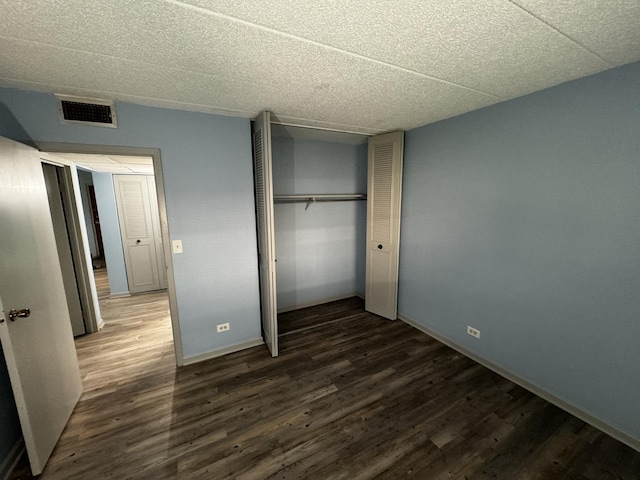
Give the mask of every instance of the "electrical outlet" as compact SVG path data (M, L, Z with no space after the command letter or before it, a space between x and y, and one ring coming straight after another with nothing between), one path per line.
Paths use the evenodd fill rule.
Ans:
M226 323L222 324L218 324L217 327L217 333L229 331L230 329L230 325L229 323Z
M480 338L480 331L470 326L467 326L467 333L472 336L478 339Z

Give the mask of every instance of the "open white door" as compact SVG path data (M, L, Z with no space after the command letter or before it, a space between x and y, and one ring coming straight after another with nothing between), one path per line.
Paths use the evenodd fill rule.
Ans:
M157 243L159 238L160 227L153 222L159 218L152 215L152 205L148 177L144 175L113 175L120 228L130 293L138 293L156 290L163 288L159 268L159 259L162 255L162 249L158 249ZM151 191L155 202L155 188Z
M80 375L63 282L39 152L29 147L0 137L0 300L2 311L0 318L0 338L10 377L33 475L41 473L80 396L82 389Z
M366 310L392 320L397 318L397 299L400 229L403 149L404 132L398 131L369 138L368 155L367 229L365 304Z
M274 357L278 355L278 337L277 314L276 285L276 268L272 181L271 131L270 112L264 112L254 120L252 129L255 180L256 208L258 235L258 251L263 335L267 346Z

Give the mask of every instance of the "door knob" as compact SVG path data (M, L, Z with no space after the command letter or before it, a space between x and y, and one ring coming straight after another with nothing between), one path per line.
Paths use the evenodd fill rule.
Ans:
M140 244L141 242L142 241L138 239L137 241L136 239L136 244Z
M9 313L9 318L11 321L15 321L17 317L18 318L26 318L30 316L30 311L29 307L24 309L19 310L13 309L11 309Z
M382 248L383 250L383 245L381 244L380 244L376 247L381 250Z

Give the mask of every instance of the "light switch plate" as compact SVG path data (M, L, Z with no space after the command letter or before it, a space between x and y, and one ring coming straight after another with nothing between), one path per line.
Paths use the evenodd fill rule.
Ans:
M179 254L183 253L183 249L182 242L181 240L173 240L172 243L172 252L175 254Z

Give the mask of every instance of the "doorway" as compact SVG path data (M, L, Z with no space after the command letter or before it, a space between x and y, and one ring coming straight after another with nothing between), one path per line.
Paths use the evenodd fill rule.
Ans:
M404 133L400 131L371 137L359 134L323 130L274 122L270 112L262 112L252 123L256 207L263 336L272 356L278 356L279 313L358 296L365 297L365 310L392 320L397 318L397 295L403 141Z
M144 299L130 290L124 258L114 184L114 175L136 175L150 178L151 191L153 195L152 204L156 206L158 254L162 262L162 275L166 280L164 293L168 300L174 349L177 366L183 363L178 320L172 261L168 247L169 241L160 154L158 149L63 144L49 143L40 146L51 155L61 159L90 174L92 179L91 185L86 185L82 191L86 197L84 205L87 215L85 226L88 233L91 229L96 240L101 239L101 247L95 247L99 257L103 255L104 262L94 262L93 281L99 288L100 304L119 297L132 297L127 303L133 306L137 302L144 304ZM100 329L110 318L101 318ZM114 251L119 252L119 258L109 254ZM97 215L89 213L95 208Z
M72 154L59 153L56 155L77 164L90 251L93 261L93 272L97 284L99 279L102 287L107 279L107 298L127 296L157 290L167 290L166 273L159 219L159 212L153 168L153 157L139 156ZM93 216L99 218L98 222L102 248L98 248L98 237ZM96 215L90 215L91 203L95 203ZM104 255L104 262L99 261L100 249ZM105 296L103 290L98 296Z
M270 112L264 112L253 122L254 163L257 213L263 336L272 356L278 356L279 336L294 329L309 327L287 319L292 315L279 316L284 313L338 300L351 299L365 294L365 254L367 170L367 136L273 123Z

